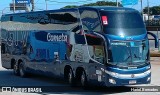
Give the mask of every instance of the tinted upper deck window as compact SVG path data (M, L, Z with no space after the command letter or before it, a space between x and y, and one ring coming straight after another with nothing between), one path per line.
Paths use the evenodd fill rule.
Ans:
M146 32L142 18L140 14L136 11L108 11L110 12L106 11L102 11L100 12L101 16L106 16L107 20L107 23L109 24L103 25L104 29L104 31L106 34L110 34L117 35L121 33L122 33L129 36L134 35L138 35L146 33Z

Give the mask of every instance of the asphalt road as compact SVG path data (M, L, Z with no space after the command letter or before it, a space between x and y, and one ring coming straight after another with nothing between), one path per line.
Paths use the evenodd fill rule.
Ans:
M0 88L1 86L8 87L13 86L18 87L16 86L21 86L34 87L32 86L42 87L47 86L49 90L50 87L53 91L54 88L54 91L49 93L42 93L45 94L69 94L97 94L95 95L99 94L122 95L146 95L146 92L132 92L129 90L126 92L121 91L119 92L110 92L103 90L96 90L95 92L95 89L83 90L82 88L78 87L74 88L69 86L70 85L62 80L58 79L57 79L46 77L34 75L29 76L31 77L26 78L22 78L14 75L12 71L13 70L7 70L3 68L0 65ZM152 79L151 84L147 85L142 85L145 86L151 86L155 87L160 86L160 79L159 75L160 71L160 58L151 58L152 68ZM1 94L6 95L10 94L11 95L22 95L26 94L28 95L28 93L10 92L2 92L4 93L0 93ZM147 95L160 95L160 91L158 92L147 92ZM32 94L43 94L41 93L29 93ZM131 87L135 87L133 86L128 86ZM42 90L43 92L43 89Z

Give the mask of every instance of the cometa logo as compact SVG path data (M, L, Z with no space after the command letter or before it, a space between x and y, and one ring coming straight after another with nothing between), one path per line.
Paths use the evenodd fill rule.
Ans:
M52 41L67 42L67 35L64 35L63 33L60 35L56 35L49 33L47 35L47 41L51 42Z

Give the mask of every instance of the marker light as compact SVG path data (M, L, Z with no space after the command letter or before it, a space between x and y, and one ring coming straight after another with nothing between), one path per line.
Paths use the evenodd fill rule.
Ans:
M108 20L107 16L102 16L102 19L103 25L108 25Z
M113 79L109 79L109 82L113 84L116 84L116 81Z

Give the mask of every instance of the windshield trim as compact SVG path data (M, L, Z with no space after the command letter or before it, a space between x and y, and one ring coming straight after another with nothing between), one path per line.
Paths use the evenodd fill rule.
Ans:
M137 11L108 11L102 10L104 11L100 11L101 22L102 28L105 34L108 34L119 35L119 33L127 34L125 35L127 36L134 35L138 35L146 33L145 26L143 22L142 18L139 12ZM108 24L104 24L104 22L102 18L104 16L106 16L107 20L106 19L107 23ZM131 21L130 17L132 17L133 18L137 20L132 20ZM129 19L130 23L131 24L127 24ZM119 18L123 18L123 20L121 19ZM125 20L128 19L127 21ZM136 24L139 23L138 25ZM131 13L133 14L130 14ZM129 14L131 15L128 15ZM135 32L136 31L138 32Z
M128 64L129 62L126 64L128 65L121 65L123 64L119 65L119 63L126 63L124 62L108 62L107 65L109 65L123 68L135 67L139 68L138 67L149 65L148 64L151 62L148 60L144 62L135 62L138 63L144 63L142 64L135 65L131 64L133 65ZM117 64L112 64L115 63Z
M122 67L131 66L135 66L144 65L142 64L136 64L139 63L143 63L145 64L149 62L148 54L149 50L147 49L149 49L148 44L148 40L146 39L142 40L128 41L117 41L113 40L115 41L112 40L109 47L111 50L110 52L112 53L110 59L112 61L108 62L108 64L115 65L115 66L122 65ZM115 55L115 53L117 50L115 52L114 48L115 50L117 46L120 46L123 45L122 46L123 49L124 49L123 47L123 46L127 48L128 46L128 49L126 53L125 51L127 50L126 49L121 52L126 54L124 56L122 59L120 59L117 57L120 56L121 55L117 55L117 54L116 52L117 58ZM126 42L128 42L127 44L120 44L120 45L118 43L118 45L117 44L113 45L114 49L112 51L111 47L112 49L111 44L113 42L123 42L121 43ZM129 46L128 45L132 44L130 42L138 42L139 43L134 43L135 45L136 46ZM143 43L147 43L146 44L143 48ZM141 52L138 50L142 50L140 49L144 48ZM121 64L121 63L125 63L126 64ZM118 60L122 60L122 62L120 61ZM147 60L146 58L147 56ZM137 47L136 45L137 44ZM137 53L138 52L140 53Z

